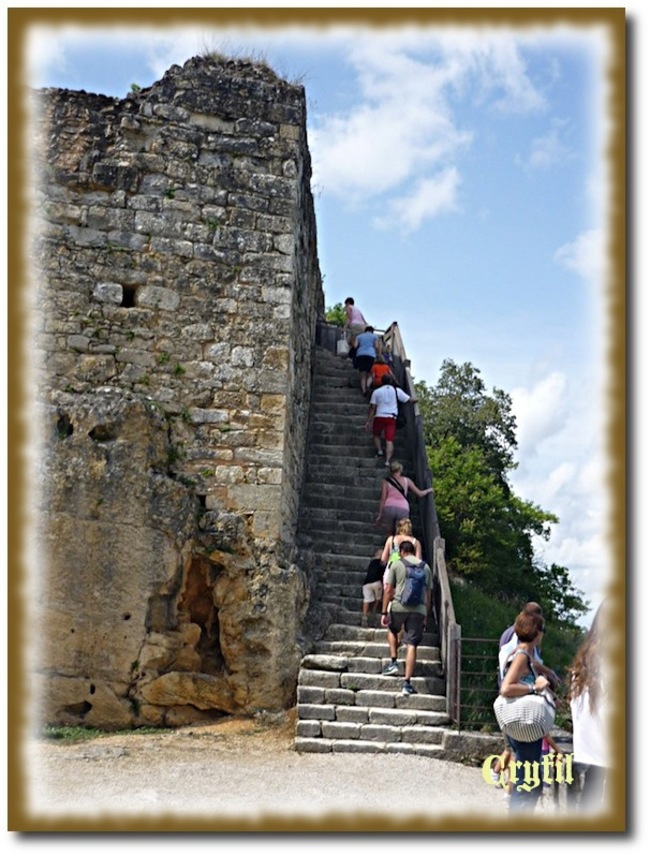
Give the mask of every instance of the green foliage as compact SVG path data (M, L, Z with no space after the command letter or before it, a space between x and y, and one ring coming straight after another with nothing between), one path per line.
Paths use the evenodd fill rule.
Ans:
M342 303L338 303L333 306L326 307L325 314L325 318L328 323L338 326L343 327L346 321L346 316L345 309Z
M429 463L433 478L439 523L446 542L447 562L450 573L473 580L481 589L504 600L531 600L530 588L533 559L532 535L549 538L550 524L558 521L555 516L517 497L492 471L483 449L477 446L465 447L452 435L443 438L437 448L428 448ZM547 593L551 595L552 587L547 587Z
M568 570L557 566L546 567L536 560L533 538L549 539L552 524L558 522L557 516L516 495L509 484L508 473L515 468L516 427L510 396L495 388L489 396L477 369L468 363L459 366L449 359L442 363L440 380L434 389L420 382L416 385L419 408L422 415L429 463L433 478L436 507L441 531L446 543L446 562L451 575L466 580L494 600L507 604L516 613L523 602L536 601L543 605L546 616L574 628L577 618L588 609L579 591L571 584Z
M417 382L416 387L419 409L423 416L426 444L435 447L446 437L454 436L464 449L475 447L482 449L486 463L494 474L501 480L505 480L507 472L516 467L513 456L516 448L516 420L511 411L511 397L502 390L494 388L490 397L487 392L479 371L469 363L459 365L448 359L443 361L440 379L435 388L428 388L424 382Z

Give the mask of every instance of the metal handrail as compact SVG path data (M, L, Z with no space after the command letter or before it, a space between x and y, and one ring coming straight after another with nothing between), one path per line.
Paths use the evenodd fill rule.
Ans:
M433 492L418 499L423 535L423 555L431 568L437 584L434 588L433 609L439 632L441 660L446 680L446 696L447 714L453 723L460 722L460 646L461 628L456 621L450 585L445 560L445 542L441 536ZM413 405L405 408L408 444L413 454L415 481L422 490L432 486L432 477L427 456L421 415L418 407L415 387L410 371L411 362L408 358L398 324L394 320L382 334L384 351L390 355L393 373L402 388L413 400ZM337 341L341 334L342 328L318 321L315 343L335 353Z

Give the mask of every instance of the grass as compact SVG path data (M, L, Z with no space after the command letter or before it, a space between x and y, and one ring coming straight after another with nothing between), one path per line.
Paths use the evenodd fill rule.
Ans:
M124 729L117 731L108 732L92 727L45 725L42 730L41 735L44 739L59 742L63 744L75 744L85 742L99 738L123 734L147 734L167 732L170 729L159 728L151 726L145 726L135 729Z

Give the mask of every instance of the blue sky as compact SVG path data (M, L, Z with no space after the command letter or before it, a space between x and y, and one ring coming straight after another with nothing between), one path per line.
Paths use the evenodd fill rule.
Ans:
M234 56L264 58L278 73L305 86L320 260L328 306L352 295L370 322L381 329L398 320L416 379L435 386L443 359L474 363L489 388L498 387L511 394L518 425L518 468L510 479L517 493L560 516L549 543L539 547L542 560L565 565L594 607L600 602L612 571L605 543L609 497L605 482L604 422L607 332L605 302L608 166L603 156L607 139L605 95L608 44L606 31L582 27L454 29L437 27L331 29L281 28L215 30L207 25L199 27L31 29L27 80L31 86L55 86L125 97L133 82L146 88L170 67L210 48Z

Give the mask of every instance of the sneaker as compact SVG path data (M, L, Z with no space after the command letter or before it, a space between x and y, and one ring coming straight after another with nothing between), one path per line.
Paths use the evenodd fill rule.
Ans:
M402 695L408 695L417 694L417 692L409 681L405 681L402 688Z
M389 663L383 670L382 674L386 676L399 674L399 667L397 661Z

